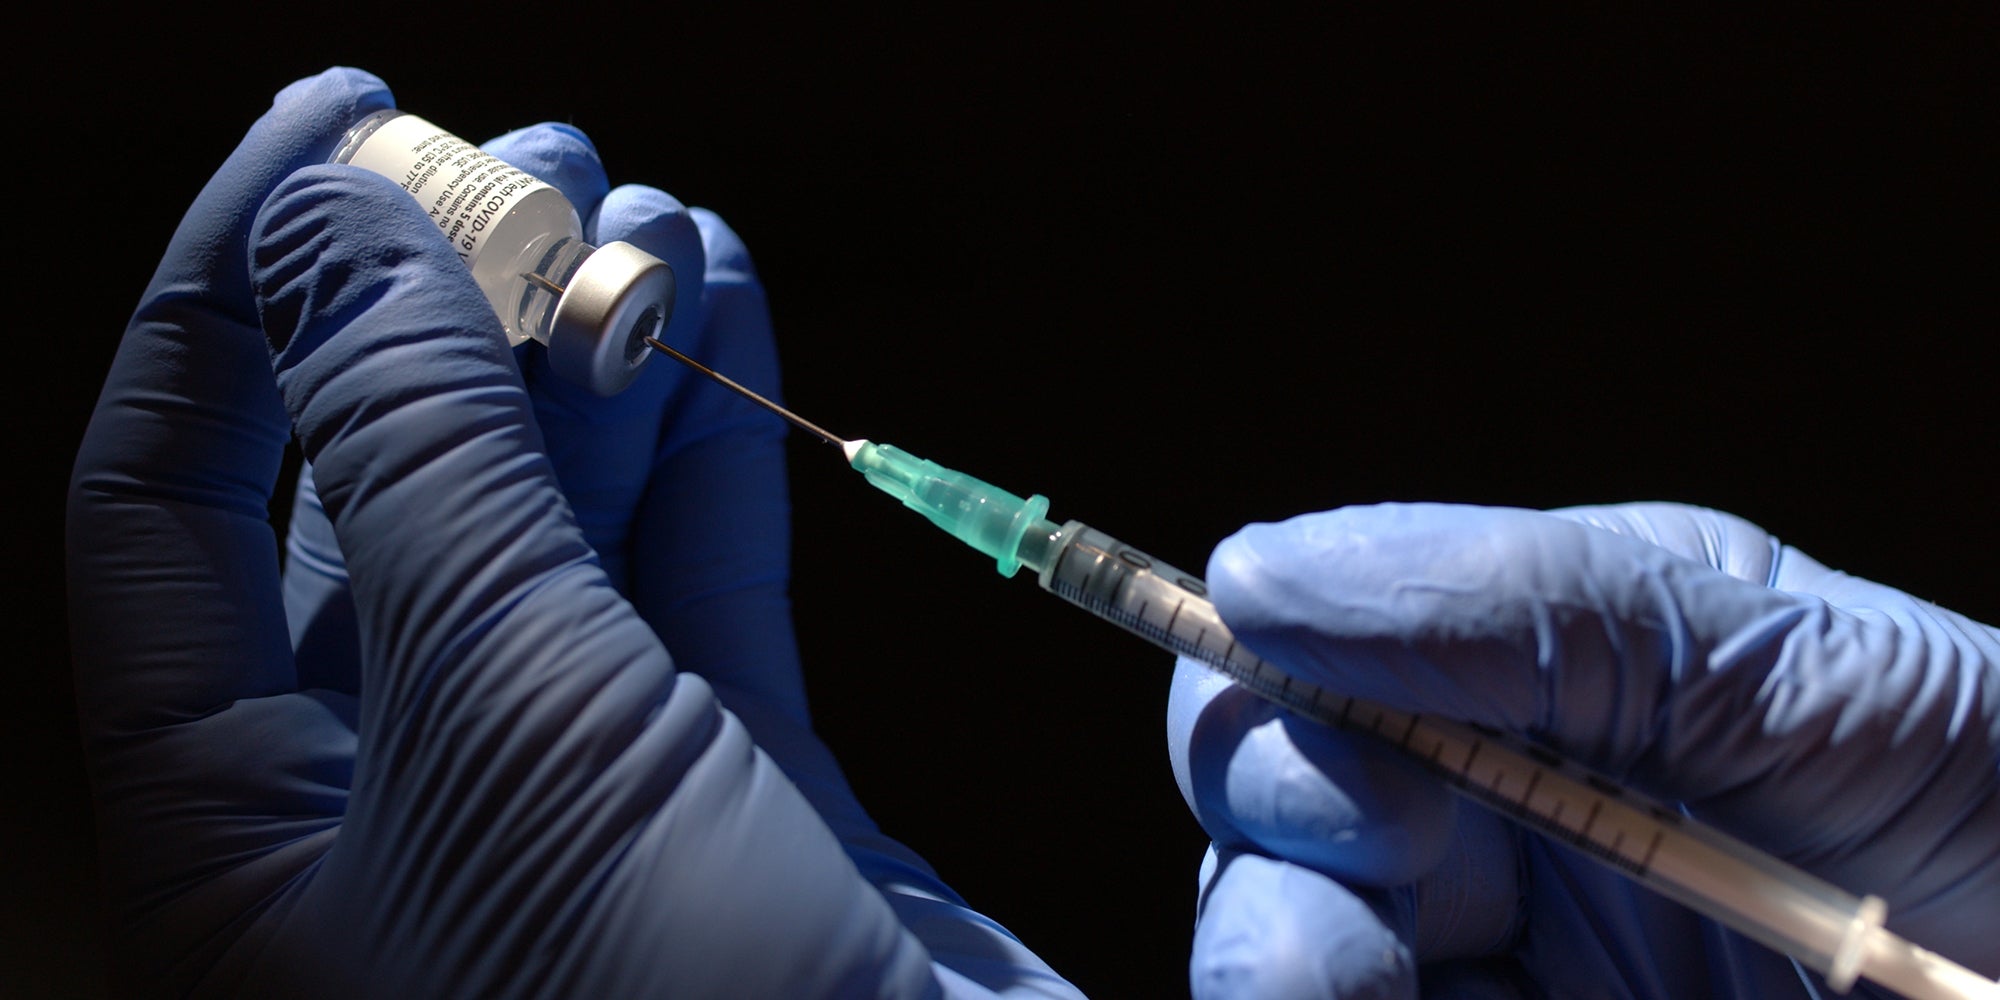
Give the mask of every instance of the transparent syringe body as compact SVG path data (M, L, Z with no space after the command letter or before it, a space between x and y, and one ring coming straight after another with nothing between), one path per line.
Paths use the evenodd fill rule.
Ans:
M567 379L609 396L629 384L650 353L644 338L659 335L673 308L674 285L670 266L629 244L617 241L599 247L586 242L577 210L558 189L421 118L387 108L364 117L352 127L332 154L330 162L354 165L396 181L422 207L466 266L493 308L513 347L533 339L548 348L551 365Z

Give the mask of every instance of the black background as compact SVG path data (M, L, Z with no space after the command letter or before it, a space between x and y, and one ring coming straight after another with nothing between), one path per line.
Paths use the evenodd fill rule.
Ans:
M118 334L181 211L280 86L338 62L380 73L405 107L473 139L541 120L569 120L593 136L617 181L649 182L723 214L748 242L768 287L794 407L838 432L887 441L1025 493L1193 570L1237 525L1350 503L1406 498L1533 506L1666 498L1734 510L1830 563L1996 621L1992 234L1994 15L1953 11L1693 17L1663 5L1607 4L1585 12L1075 13L1050 10L778 12L664 5L649 8L286 13L218 8L104 16L67 8L46 37L22 33L12 150L14 367L9 391L8 564L17 655L8 658L0 851L0 994L95 996L101 959L62 615L60 511L66 472ZM1162 744L1167 658L990 567L864 486L823 448L794 442L797 616L819 723L880 822L926 854L950 882L1097 997L1182 994L1200 836L1174 791Z

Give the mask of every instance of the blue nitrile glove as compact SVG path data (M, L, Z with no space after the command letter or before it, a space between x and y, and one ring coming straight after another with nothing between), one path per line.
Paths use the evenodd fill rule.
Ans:
M1217 548L1207 578L1219 611L1246 645L1300 679L1407 711L1470 721L1528 737L1849 890L1886 899L1889 929L1991 977L2000 969L2000 632L1892 589L1830 570L1740 519L1700 508L1652 504L1545 512L1432 505L1350 508L1246 529ZM1817 975L1631 883L1593 861L1437 791L1439 784L1362 737L1341 735L1281 713L1194 663L1180 664L1168 726L1177 777L1215 846L1204 863L1191 978L1197 997L1806 997L1831 995Z
M79 686L118 936L121 993L317 996L796 996L1075 995L1007 932L964 907L913 854L874 831L806 722L785 600L786 506L777 426L657 362L625 395L605 401L551 381L537 348L516 357L466 270L408 195L372 173L320 164L349 122L391 101L381 81L337 69L287 88L191 208L126 334L79 457L70 503L71 601ZM495 150L562 186L602 240L628 238L676 265L680 305L668 335L767 390L776 372L760 291L740 245L720 222L646 188L608 190L593 150L575 131L546 126L504 138ZM314 466L282 587L265 507L290 425Z

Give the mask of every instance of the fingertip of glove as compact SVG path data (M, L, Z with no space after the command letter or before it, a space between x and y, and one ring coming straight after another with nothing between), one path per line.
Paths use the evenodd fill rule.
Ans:
M1566 508L1548 512L1556 517L1645 541L1680 556L1702 562L1737 578L1769 586L1774 584L1782 548L1770 533L1742 517L1706 507L1666 502L1643 502Z
M677 266L702 259L700 231L693 221L691 210L676 197L660 189L644 185L625 184L610 191L599 206L592 220L592 233L601 241L623 240L634 243ZM691 242L693 256L686 261L676 260L666 255L687 255L690 250L667 244L668 240Z
M1219 546L1210 562L1208 584L1217 609L1240 642L1305 681L1405 711L1432 712L1504 726L1523 724L1534 703L1537 639L1547 629L1550 594L1567 592L1585 555L1584 528L1533 511L1434 504L1398 504L1348 508L1245 529Z
M702 208L690 208L689 213L699 229L705 250L707 267L706 279L709 284L747 283L758 281L755 267L746 245L737 233L716 213Z
M326 131L329 141L344 133L352 124L371 112L396 106L390 89L382 79L367 71L351 67L335 66L315 75L295 81L283 88L274 96L272 114L276 117Z
M379 94L385 96L390 92L386 82L374 74L360 68L344 66L333 66L319 73L293 81L278 92L275 103L287 103L317 95L344 94L358 96Z
M1227 998L1415 998L1416 992L1415 962L1408 947L1386 923L1382 914L1349 889L1322 875L1279 860L1252 854L1236 854L1221 861L1198 924L1190 964L1190 988L1200 1000Z
M1437 504L1387 504L1346 508L1243 529L1217 547L1208 567L1208 583L1218 608L1238 635L1306 629L1327 637L1413 639L1456 628L1458 619L1487 614L1507 599L1533 589L1541 567L1576 562L1575 527L1528 510Z
M590 222L589 230L599 244L617 240L627 242L665 261L672 269L675 285L673 310L661 338L686 350L705 320L704 277L708 264L701 233L688 208L675 197L659 189L641 185L621 185L606 195Z
M1352 507L1302 516L1278 523L1251 524L1226 539L1213 551L1207 569L1207 581L1213 600L1240 639L1305 624L1322 630L1345 630L1344 616L1356 600L1381 593L1386 567L1381 556L1408 535L1413 507L1393 505L1378 507Z

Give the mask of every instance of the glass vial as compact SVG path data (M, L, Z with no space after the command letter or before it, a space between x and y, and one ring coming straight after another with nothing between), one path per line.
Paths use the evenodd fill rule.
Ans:
M560 376L608 397L628 386L652 353L643 338L659 336L673 308L674 280L669 265L623 241L596 247L584 242L578 213L558 190L420 118L391 108L365 117L348 132L330 161L365 168L398 183L427 211L486 294L514 346L533 338L547 347L551 366Z

